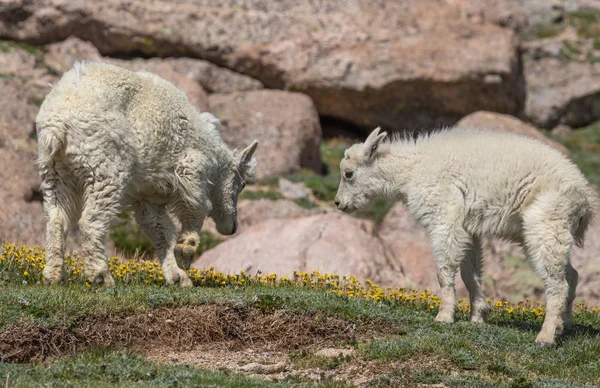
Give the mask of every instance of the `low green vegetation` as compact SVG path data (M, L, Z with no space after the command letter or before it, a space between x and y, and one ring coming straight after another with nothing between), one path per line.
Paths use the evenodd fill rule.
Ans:
M223 241L221 239L210 232L206 231L202 231L198 234L200 235L200 240L196 252L198 255L202 255L204 252L209 250L215 247Z
M564 58L571 60L586 60L594 63L600 61L600 55L594 51L600 50L600 11L594 10L580 10L566 13L564 17L551 21L537 23L530 28L522 36L526 40L550 38L560 35L566 28L571 27L576 31L577 37L583 41L588 39L592 41L591 51L588 47L580 47L578 42L570 41L564 41L561 49L561 53Z
M292 182L300 182L310 189L318 200L333 204L334 199L340 182L340 163L344 156L344 152L352 143L336 139L329 139L323 141L321 145L321 153L323 164L323 173L319 174L309 170L303 170L298 173L285 176ZM370 206L355 212L354 215L360 218L372 219L377 222L381 222L386 214L395 202L382 198L378 198L372 202ZM277 179L270 178L261 183L272 186L277 185ZM299 203L302 207L307 207L308 203L305 204Z
M600 121L587 127L575 130L569 134L555 135L551 135L552 138L560 142L571 151L571 158L594 185L600 185Z
M164 287L154 263L144 262L111 263L111 270L118 279L116 289L103 289L85 283L75 270L80 264L68 264L69 281L65 285L48 287L41 284L40 272L43 265L43 251L36 248L19 248L5 244L0 261L0 361L0 379L10 386L168 385L173 386L203 385L226 386L306 386L311 384L308 378L291 375L277 383L250 379L228 370L210 372L191 366L160 365L135 355L135 343L156 345L195 329L190 338L210 331L203 341L238 341L238 347L272 346L288 353L288 369L345 374L359 367L365 385L377 387L434 384L465 387L498 386L579 386L600 384L600 317L598 309L577 304L573 326L554 348L541 348L533 342L543 320L543 308L536 302L524 301L512 304L501 301L490 301L491 311L488 324L468 323L468 302L461 300L456 324L434 323L440 299L430 293L413 290L384 290L370 283L361 284L351 277L315 273L297 273L292 279L272 274L223 274L212 271L189 272L197 288ZM314 355L319 346L352 349L350 354L327 357ZM154 327L175 331L162 338L151 334ZM324 378L329 386L350 386L352 381L335 382ZM170 325L156 327L167 318L173 319ZM269 329L283 321L277 330Z
M141 256L145 254L150 254L154 253L154 247L150 241L135 222L129 212L126 212L121 215L119 219L112 227L109 233L109 237L114 243L116 248L125 255L130 256Z
M285 198L277 191L272 190L245 190L239 195L240 199L256 200L259 199L277 200Z
M581 10L579 11L567 12L564 17L549 21L540 22L531 26L524 36L525 39L542 39L556 36L563 32L568 27L574 27L578 36L582 38L590 38L595 40L600 39L600 11L594 10Z
M5 40L0 40L0 52L5 53L9 52L14 49L20 49L25 51L35 56L37 59L42 60L45 53L45 47L31 45L27 43Z
M0 363L0 375L3 385L10 387L16 386L23 387L49 386L54 387L190 387L291 387L289 382L271 383L253 378L249 378L223 369L216 371L208 371L197 368L191 365L161 365L129 353L105 349L96 349L47 364L37 364L29 365ZM311 386L314 384L301 384L305 386Z
M155 249L151 242L134 221L129 213L123 213L117 222L113 226L109 232L109 236L115 245L119 252L128 257L144 257L148 255L152 255L155 251ZM218 245L222 240L210 232L206 231L200 231L200 240L196 252L199 255L210 249Z

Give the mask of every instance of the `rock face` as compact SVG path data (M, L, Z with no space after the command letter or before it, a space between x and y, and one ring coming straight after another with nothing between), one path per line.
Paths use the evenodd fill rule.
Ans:
M600 10L600 5L597 0L511 0L511 2L519 7L521 12L525 13L530 25L548 22L549 20L556 19L564 15L565 12L571 12L586 9L593 9Z
M262 84L251 78L208 63L204 61L187 58L121 60L102 56L92 44L70 36L66 41L50 45L45 58L46 64L56 71L64 71L70 68L77 59L109 62L136 71L146 69L170 81L187 94L189 101L201 111L209 111L219 117L223 124L222 137L232 147L244 147L257 137L260 142L260 151L257 155L258 162L257 177L261 178L297 171L302 168L320 171L321 166L320 151L321 131L318 115L310 99L298 93L264 90L260 91L252 90L262 88ZM209 85L211 91L221 91L225 92L237 89L248 92L233 94L215 94L209 98L201 85Z
M54 82L56 78L47 72L47 70L38 64L38 58L33 54L15 47L7 47L0 55L0 107L0 167L0 229L0 241L8 241L27 244L38 243L45 239L45 222L39 190L40 181L37 169L34 165L37 154L37 147L34 137L34 120L39 104L49 89L48 82Z
M207 93L230 93L228 92L262 89L262 82L249 77L215 65L207 61L189 58L144 59L122 60L102 56L96 47L91 43L72 36L64 41L50 44L44 59L45 64L58 73L62 73L70 68L76 60L100 61L109 62L135 70L145 69L155 72L161 71L160 75L166 78L171 74L176 74L177 78L186 77L186 82L179 86L183 88L187 85L194 83L190 79L199 84Z
M359 220L343 214L336 212L294 219L272 219L251 227L241 234L222 243L215 248L204 253L191 267L200 269L214 266L216 270L230 273L242 270L253 273L260 269L263 273L276 273L280 276L291 276L295 270L308 272L315 270L332 274L336 273L342 275L351 274L362 280L370 279L380 285L402 285L404 279L400 268L394 267L387 261L384 248L379 239L373 235L373 225L372 221Z
M524 69L527 87L527 95L525 112L527 120L539 127L549 129L562 124L572 127L584 126L600 118L600 53L598 45L598 32L600 28L600 2L592 0L540 1L524 1L523 8L528 12L533 12L532 19L536 20L529 35L540 39L529 40L522 43Z
M428 288L433 291L439 290L435 264L429 240L424 230L414 222L403 205L399 203L392 207L386 215L379 228L378 234L388 250L388 254L392 257L394 261L400 264L408 282L406 286L414 287L420 289Z
M265 90L224 94L213 94L209 96L210 112L221 120L222 126L221 134L226 143L232 147L244 147L255 139L260 140L259 148L256 153L257 165L257 179L298 171L302 168L310 169L319 172L321 168L320 146L321 140L321 129L317 112L310 98L302 94L283 91Z
M299 206L291 200L275 200L263 199L251 200L243 199L238 202L238 229L235 236L239 235L252 226L271 219L288 219L306 217L322 213L324 211L316 208L308 209ZM202 230L207 230L223 239L231 238L231 237L219 235L217 231L214 223L211 219L207 219Z
M103 57L97 49L91 43L72 37L63 42L52 44L48 46L48 52L44 58L45 63L51 68L57 72L62 73L68 70L72 67L76 60L80 60L106 62L134 71L146 70L156 74L172 83L186 94L189 101L200 111L208 111L208 99L207 94L199 83L194 82L183 73L174 67L172 62L168 62L160 59L139 60L122 60Z
M121 60L102 56L92 44L71 36L67 41L50 45L45 58L46 64L57 71L64 71L70 68L77 59L108 62L134 71L145 70L153 72L170 81L186 93L191 103L201 111L208 111L218 114L224 125L222 133L224 139L231 147L244 147L256 137L261 142L260 151L257 156L259 162L257 175L259 179L270 176L298 171L301 167L320 171L321 163L319 151L321 132L318 116L310 99L296 93L268 91L266 90L249 94L222 95L218 94L211 97L209 107L209 98L201 85L208 85L211 91L225 92L237 90L250 90L262 88L262 84L254 79L208 63L209 62L186 58Z
M295 200L310 200L314 197L311 190L301 183L295 183L288 180L284 178L279 178L279 191L283 197L288 199Z
M489 12L474 1L413 0L398 2L355 0L348 2L298 2L289 0L273 2L227 0L215 4L202 1L133 1L126 4L116 0L102 2L45 0L2 0L0 8L0 37L38 43L46 43L65 39L71 35L93 42L103 54L186 56L206 59L257 79L268 87L303 91L313 99L320 113L349 121L360 126L382 125L396 129L413 128L455 122L461 117L476 110L486 110L515 114L522 110L525 95L518 50L518 43L513 31L493 24L512 26L515 16L512 12Z
M586 125L600 118L600 65L596 64L571 61L555 58L543 58L526 62L525 69L527 84L526 117L533 123L542 128L552 128L559 124L563 124L574 127Z
M531 125L511 116L492 112L479 111L469 115L460 120L457 124L458 126L493 130L524 135L534 138L543 142L562 152L563 154L568 155L569 153L568 149L561 144L551 139L546 136L536 128Z

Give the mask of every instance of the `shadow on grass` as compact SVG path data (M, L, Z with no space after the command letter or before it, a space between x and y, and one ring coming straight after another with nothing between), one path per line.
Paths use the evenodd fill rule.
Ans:
M560 347L571 341L580 337L595 337L600 336L600 328L591 324L582 324L578 323L573 325L557 338L557 346ZM529 321L492 321L485 324L506 328L513 328L522 331L527 331L537 333L541 331L542 323Z

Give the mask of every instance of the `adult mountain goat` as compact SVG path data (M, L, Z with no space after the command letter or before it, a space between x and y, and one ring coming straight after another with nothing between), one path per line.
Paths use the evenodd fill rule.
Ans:
M200 113L189 103L185 95L169 82L149 72L132 72L113 65L99 63L77 64L64 74L45 99L36 118L36 124L39 147L39 164L47 223L45 280L49 283L60 282L63 277L64 242L68 226L77 221L81 234L85 276L91 282L114 285L107 263L105 240L111 222L125 209L133 209L138 224L154 245L167 284L178 283L182 286L192 285L189 276L176 265L175 252L190 262L199 240L199 232L207 215L215 220L219 232L227 235L235 233L237 226L237 199L247 180L253 178L256 162L253 156L258 143L254 142L239 154L232 153L220 138L218 119L208 113ZM182 232L179 241L168 211L172 211L182 223Z
M570 254L573 243L582 247L585 232L597 202L597 195L577 167L559 152L536 140L522 136L481 130L456 128L413 139L395 139L385 142L386 134L377 128L364 142L350 146L341 162L341 181L335 201L339 209L348 211L365 206L374 196L384 196L403 201L410 213L427 231L434 252L441 293L441 305L436 321L453 323L457 306L454 281L458 268L470 295L471 322L485 322L489 308L482 290L481 272L482 262L481 237L495 236L517 242L522 246L531 265L544 282L546 291L546 318L536 341L544 345L553 344L557 336L570 324L579 273L570 265Z

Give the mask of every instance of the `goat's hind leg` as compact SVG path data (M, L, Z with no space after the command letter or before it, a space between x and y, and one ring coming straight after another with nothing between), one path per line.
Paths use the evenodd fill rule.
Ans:
M65 249L65 242L69 225L77 206L77 198L74 194L74 190L65 183L53 168L47 168L42 175L42 181L41 188L44 198L44 211L46 219L46 262L42 273L46 284L51 284L63 282L65 277L63 268Z
M470 300L471 314L470 320L473 322L482 323L486 322L489 309L488 304L482 289L482 251L481 240L474 236L472 246L467 250L464 258L460 265L460 272L463 280L469 293Z
M114 286L114 280L109 270L105 243L108 231L112 223L122 210L122 203L124 195L124 179L120 178L118 173L114 176L97 179L90 183L85 189L83 209L79 224L82 241L82 250L81 255L84 262L84 273L88 281L92 283L103 284L108 287Z
M570 323L572 307L578 277L576 271L570 264L570 255L573 239L569 230L568 220L564 216L566 207L559 196L550 196L533 204L524 217L524 226L525 248L529 261L536 272L543 280L546 291L546 316L541 330L536 339L537 342L544 346L554 344L557 338Z

